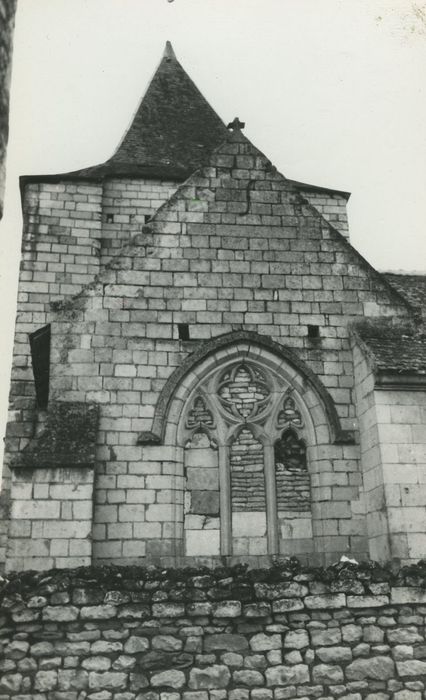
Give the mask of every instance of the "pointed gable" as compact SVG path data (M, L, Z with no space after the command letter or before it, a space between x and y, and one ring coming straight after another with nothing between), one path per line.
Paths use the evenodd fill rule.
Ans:
M144 298L145 303L158 286L167 285L173 298L173 323L196 323L198 338L235 330L234 324L260 325L259 332L286 337L286 342L298 346L300 331L289 341L294 326L305 326L314 325L323 328L322 335L334 338L333 325L346 327L348 320L355 317L390 315L411 316L412 310L407 301L350 244L299 192L294 183L279 173L267 157L250 142L238 127L234 129L210 155L206 164L194 172L157 211L148 224L135 234L99 276L99 282L112 283L106 290L115 296ZM237 303L238 312L223 315L222 326L212 305L203 303L214 292L218 296L232 292L236 299L253 299L248 304ZM201 313L183 313L196 298L200 303L197 308ZM168 314L161 316L161 323L169 324L172 319ZM173 337L174 330L170 324L166 337ZM192 300L188 305L187 292Z

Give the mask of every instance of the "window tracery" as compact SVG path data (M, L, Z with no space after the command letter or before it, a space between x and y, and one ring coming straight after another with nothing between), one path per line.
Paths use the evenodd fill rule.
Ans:
M219 382L218 395L221 403L225 410L239 419L247 420L248 418L252 419L261 413L268 401L270 393L267 381L263 373L258 369L246 363L235 364L231 369L227 369L223 374Z
M277 422L278 427L281 428L287 425L292 425L298 428L303 428L303 422L300 411L296 407L295 401L290 392L285 392L288 394L284 399L283 403L283 407L280 411L278 415Z
M260 367L255 361L245 360L230 363L224 368L219 366L200 382L184 414L184 463L187 487L184 521L186 555L203 555L236 554L240 555L285 553L286 533L295 531L293 519L298 518L299 528L306 521L305 531L309 533L310 513L310 488L303 414L295 391L268 367Z
M205 400L201 395L197 395L193 401L192 406L188 413L186 423L186 427L191 430L197 427L205 427L214 428L214 420L211 411L207 408Z

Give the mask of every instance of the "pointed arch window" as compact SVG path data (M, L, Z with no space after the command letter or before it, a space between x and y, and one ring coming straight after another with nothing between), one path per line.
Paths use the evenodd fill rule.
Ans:
M301 402L294 389L270 369L253 360L245 359L217 367L196 387L185 407L183 437L186 484L184 515L184 549L187 556L235 555L240 557L284 553L288 553L289 539L312 537L307 444Z

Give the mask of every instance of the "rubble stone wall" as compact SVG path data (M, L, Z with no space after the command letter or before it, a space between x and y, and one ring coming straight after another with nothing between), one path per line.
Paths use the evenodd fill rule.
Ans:
M97 700L282 700L293 698L339 698L347 700L420 700L425 697L426 661L426 590L402 580L395 586L360 576L354 579L338 578L326 584L311 574L282 575L279 571L220 570L193 572L146 570L143 576L125 575L122 569L110 569L100 579L93 569L66 573L27 574L7 585L0 609L1 623L0 692L2 700L77 700L82 697Z

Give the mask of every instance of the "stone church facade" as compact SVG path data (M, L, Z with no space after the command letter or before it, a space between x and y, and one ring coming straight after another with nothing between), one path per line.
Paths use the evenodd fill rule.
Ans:
M226 127L183 70L168 43L160 65L116 153L104 164L65 174L21 177L24 229L2 499L8 504L1 553L7 570L73 567L93 563L182 565L195 563L246 562L255 567L291 554L315 564L328 564L344 554L363 559L415 561L426 553L426 339L424 331L425 276L380 274L349 243L346 210L348 194L286 179L245 136L238 118Z

